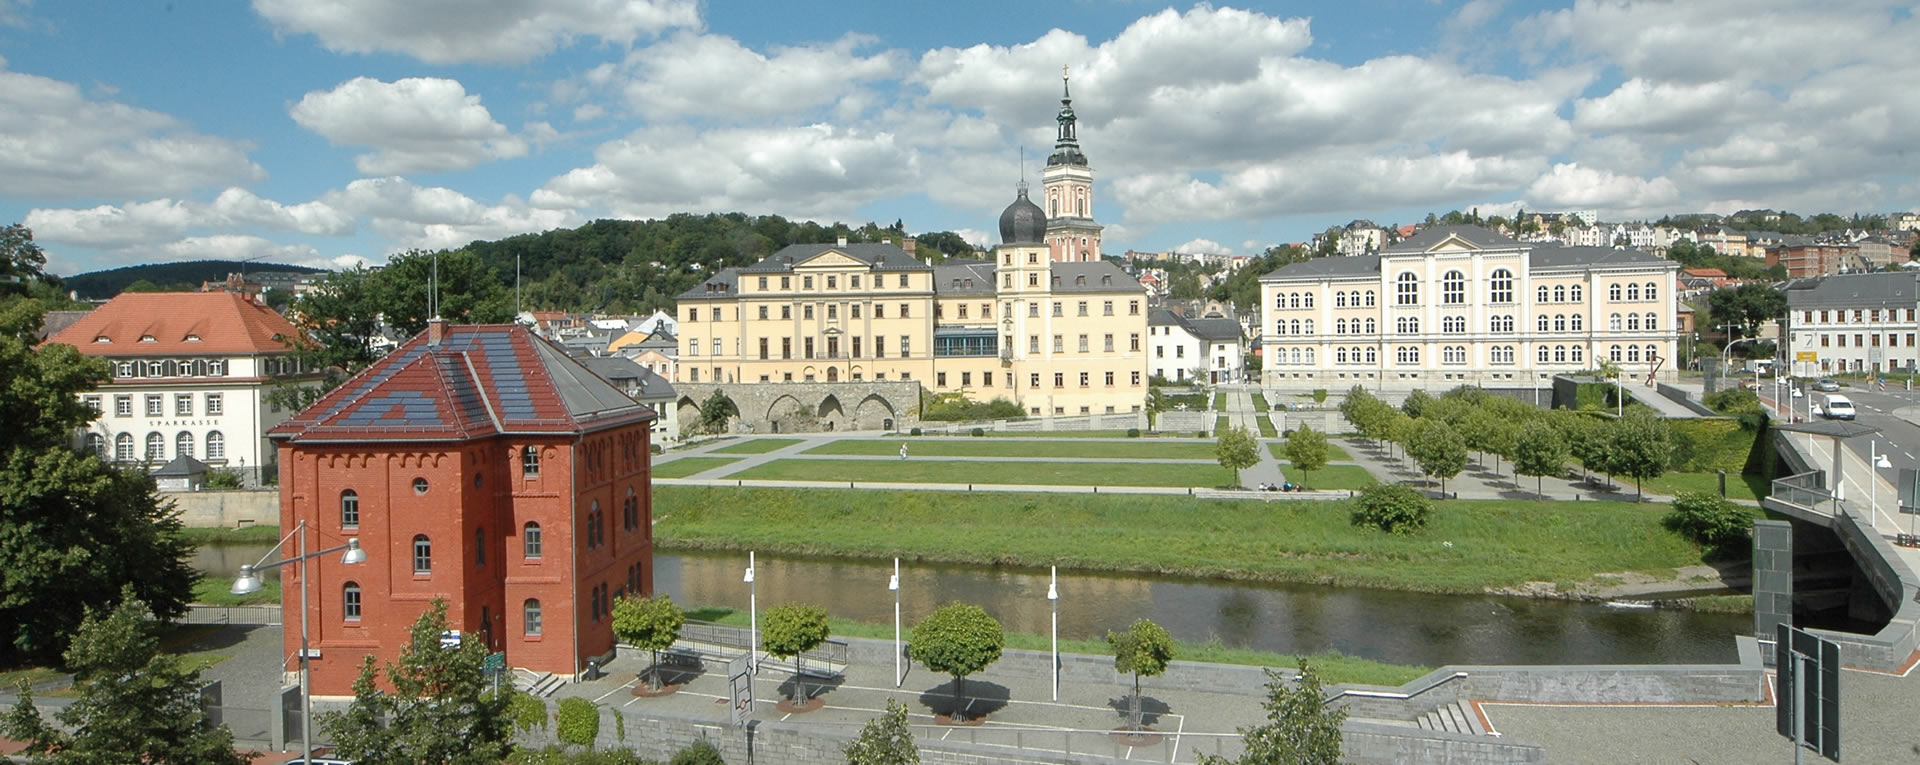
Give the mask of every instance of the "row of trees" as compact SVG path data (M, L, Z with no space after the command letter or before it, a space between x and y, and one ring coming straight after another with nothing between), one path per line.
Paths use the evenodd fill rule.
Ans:
M1637 406L1618 419L1565 409L1543 411L1519 401L1495 396L1475 387L1463 386L1436 397L1417 390L1397 409L1356 385L1339 409L1361 436L1402 449L1428 478L1445 482L1465 469L1469 450L1479 453L1482 465L1491 454L1497 476L1503 458L1511 463L1514 474L1536 477L1536 493L1543 493L1543 478L1564 473L1572 460L1589 472L1635 478L1637 492L1642 481L1662 475L1670 468L1674 442L1665 420Z

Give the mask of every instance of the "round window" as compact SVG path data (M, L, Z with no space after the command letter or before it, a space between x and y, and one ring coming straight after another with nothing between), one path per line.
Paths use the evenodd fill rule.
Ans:
M428 491L429 485L428 481L423 477L418 477L413 480L412 487L415 493L423 495Z

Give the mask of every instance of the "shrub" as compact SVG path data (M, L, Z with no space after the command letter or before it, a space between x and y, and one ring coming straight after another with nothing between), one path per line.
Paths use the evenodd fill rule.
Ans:
M1140 437L1140 432L1138 428L1128 428L1126 432L1126 438L1136 438Z
M1313 399L1316 404L1324 404L1328 397L1328 392L1324 389L1315 389L1311 394Z
M986 435L984 428L976 427L971 429L970 433L972 437L983 437Z
M928 398L922 409L921 418L925 420L946 421L972 421L994 419L1023 419L1026 413L1019 405L1004 397L996 398L988 402L978 402L968 399L964 394L956 392L935 395Z
M600 723L600 711L598 705L584 698L576 697L566 697L559 702L557 715L558 737L563 744L591 747L598 735Z
M710 743L703 739L692 744L676 753L670 760L670 765L726 765L724 760L717 749Z
M1663 519L1664 526L1716 554L1737 554L1750 544L1750 532L1753 518L1748 509L1715 495L1701 492L1685 492L1677 496L1670 511Z
M918 427L915 427L910 430L909 435L912 436L918 436L922 435L922 429Z
M1356 502L1357 506L1352 519L1355 525L1371 526L1392 534L1412 534L1424 527L1431 513L1431 504L1427 498L1408 486L1397 484L1377 484L1362 491Z
M548 712L545 703L525 692L515 691L509 697L509 714L517 731L523 733L538 728L544 731L548 728Z
M650 453L654 455L659 455L665 452L661 444L650 444Z
M629 749L592 752L570 751L558 745L536 750L522 748L511 755L506 762L510 765L648 765L651 761L645 760Z
M213 468L207 471L205 479L205 486L209 489L240 489L243 484L243 478L238 470L227 468Z
M1203 439L1208 437L1208 432L1203 430L1201 431L1196 431L1194 435L1197 438L1201 438Z

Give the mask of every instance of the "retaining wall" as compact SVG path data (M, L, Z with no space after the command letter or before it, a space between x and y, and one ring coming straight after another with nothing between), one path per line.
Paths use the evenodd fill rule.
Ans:
M1691 397L1687 391L1665 383L1656 383L1656 391L1660 395L1681 404L1697 414L1712 417L1720 416L1720 414Z
M230 528L251 524L278 526L280 522L279 490L269 489L181 492L161 492L157 494L163 502L171 500L181 513L182 524L187 527Z
M1835 517L1831 526L1880 600L1894 612L1887 625L1874 635L1868 635L1822 630L1808 631L1840 644L1842 660L1846 666L1892 672L1898 671L1920 647L1920 602L1916 602L1915 576L1888 541L1872 528L1871 524L1847 512Z

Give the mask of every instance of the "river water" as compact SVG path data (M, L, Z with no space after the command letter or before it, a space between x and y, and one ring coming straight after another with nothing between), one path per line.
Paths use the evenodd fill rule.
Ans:
M1400 664L1717 663L1735 659L1733 636L1751 630L1751 616L1654 609L1618 609L1596 604L1522 598L1440 595L1314 585L1261 584L1153 576L1061 573L1058 585L1061 638L1097 638L1145 616L1184 641L1218 640L1226 646L1290 654L1332 651ZM1042 570L903 563L900 597L906 629L940 605L957 601L979 604L1012 631L1046 634L1049 630L1048 573ZM822 606L835 616L863 622L890 623L894 600L887 586L891 563L790 558L762 555L757 558L756 588L761 609L796 601ZM746 554L660 553L655 555L655 587L684 605L748 608L749 590L743 582ZM194 563L209 574L233 577L241 564L256 562L271 545L203 547Z

